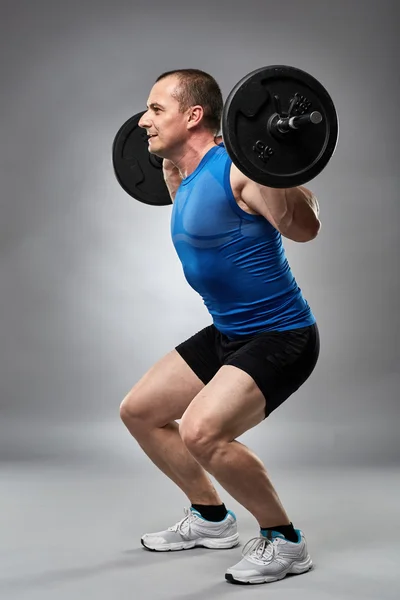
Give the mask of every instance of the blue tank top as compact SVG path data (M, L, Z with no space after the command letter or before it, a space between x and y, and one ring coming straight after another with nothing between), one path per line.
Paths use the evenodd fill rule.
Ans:
M281 331L305 327L315 323L315 317L296 282L284 252L281 235L263 216L248 214L239 207L233 195L230 183L230 170L232 162L223 145L212 147L203 158L193 173L183 180L176 194L171 214L171 233L174 246L181 262L186 280L193 289L200 294L216 328L231 339L272 330Z

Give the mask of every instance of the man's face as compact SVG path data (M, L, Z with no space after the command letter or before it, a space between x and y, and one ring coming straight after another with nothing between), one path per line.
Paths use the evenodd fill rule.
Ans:
M178 84L177 77L170 76L156 83L151 90L147 103L148 109L141 118L139 122L139 126L146 129L149 136L149 152L165 158L171 156L176 148L186 141L188 134L187 124L188 120L187 111L183 113L179 111L179 103L172 95Z

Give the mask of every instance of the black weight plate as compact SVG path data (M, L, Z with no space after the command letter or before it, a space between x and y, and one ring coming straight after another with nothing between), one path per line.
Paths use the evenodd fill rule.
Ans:
M327 91L314 77L297 68L277 65L257 69L239 81L230 93L225 103L222 118L222 130L225 147L233 162L246 176L260 184L275 188L285 188L298 186L309 181L321 172L332 156L336 147L339 129L337 115L333 102ZM287 116L290 104L296 93L299 97L290 115L297 116L314 111L320 112L323 120L317 124L310 124L284 134L280 134L268 125L273 115Z
M117 133L114 140L112 150L112 158L115 175L119 183L126 192L135 199L148 205L161 206L172 204L171 199L162 174L162 159L148 152L147 132L137 124L144 113L144 110L127 120Z

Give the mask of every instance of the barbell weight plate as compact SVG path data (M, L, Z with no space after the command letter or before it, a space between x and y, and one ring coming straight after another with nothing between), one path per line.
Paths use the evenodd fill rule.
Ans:
M338 136L338 121L335 106L326 89L312 76L298 68L277 65L257 69L240 80L230 93L224 105L222 117L222 133L225 146L234 164L249 178L265 186L276 188L289 188L304 184L318 175L329 161L336 147ZM286 118L291 104L292 108L290 116L299 116L317 111L323 116L319 123L311 123L286 133L281 133L272 125L279 115Z
M133 116L124 123L115 136L112 149L112 159L114 171L117 179L122 188L132 197L146 204L156 206L164 206L172 203L162 172L162 159L148 152L147 132L137 125L144 111Z

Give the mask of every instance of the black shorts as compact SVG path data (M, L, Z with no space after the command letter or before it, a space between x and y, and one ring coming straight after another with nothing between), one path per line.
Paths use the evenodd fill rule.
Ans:
M264 332L237 340L231 340L216 329L214 325L208 326L177 346L176 350L204 384L208 384L222 365L233 365L249 374L262 392L266 400L265 415L267 417L305 382L313 371L319 357L319 328L315 325L287 331L274 331Z

